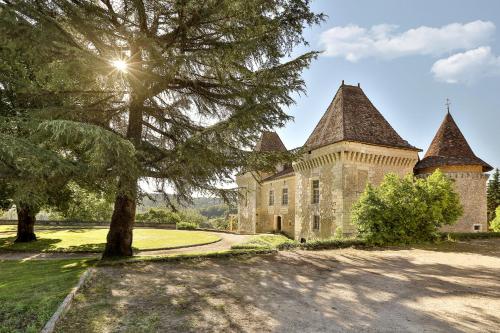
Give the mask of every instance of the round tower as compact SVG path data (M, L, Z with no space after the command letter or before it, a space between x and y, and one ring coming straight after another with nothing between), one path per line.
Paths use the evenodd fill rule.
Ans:
M487 207L486 182L488 178L487 172L492 170L491 166L476 156L467 142L450 113L448 111L424 158L418 162L414 169L416 174L422 176L426 176L439 169L453 180L455 189L459 193L464 212L455 225L443 227L443 231L456 232L460 232L487 231Z

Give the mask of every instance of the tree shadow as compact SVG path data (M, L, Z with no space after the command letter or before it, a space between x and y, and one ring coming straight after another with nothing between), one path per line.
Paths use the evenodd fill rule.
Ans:
M63 248L57 246L61 241L61 239L49 238L40 238L36 241L24 243L15 243L16 236L12 237L0 238L0 251L38 252L78 252L83 253L87 252L92 253L99 253L103 251L105 244L104 242L78 245L72 246L67 246Z
M213 332L387 332L425 331L436 332L487 332L500 325L500 318L494 310L500 303L500 269L476 265L458 267L446 262L418 261L413 256L350 250L341 253L303 251L251 258L213 259L200 262L192 261L177 263L154 263L102 268L96 281L109 281L97 286L103 290L92 296L101 301L105 299L106 305L101 308L104 317L108 318L111 331L132 327L147 314L157 316L153 326L144 331ZM69 317L81 315L77 308Z
M476 254L500 258L500 238L492 238L488 239L479 239L463 241L444 241L436 243L419 244L415 244L404 246L395 246L383 247L365 248L362 250L369 251L390 251L413 250L419 250L449 253Z

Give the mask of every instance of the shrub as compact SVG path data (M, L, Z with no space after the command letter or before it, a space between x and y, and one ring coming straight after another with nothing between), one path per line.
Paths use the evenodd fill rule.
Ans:
M496 208L495 213L496 218L492 220L490 224L491 229L495 232L500 232L500 206Z
M207 221L207 218L203 216L196 211L192 210L184 210L178 212L181 221L184 222L188 222L196 224L197 226Z
M190 222L178 222L176 225L176 229L181 230L193 230L197 229L198 225L194 223Z
M182 221L178 213L172 211L167 209L161 208L151 208L148 212L144 213L140 213L136 214L136 221L141 222L148 222L166 224L176 224Z
M405 244L435 240L440 237L438 231L441 226L453 224L461 216L462 212L458 194L453 190L453 182L438 170L426 178L417 178L411 175L401 178L394 174L387 174L379 187L374 187L368 184L364 192L359 199L353 206L352 213L352 221L356 225L360 237L369 243L378 245L393 244Z
M342 239L343 237L343 229L342 227L338 227L335 229L334 238L337 239Z
M251 238L246 243L234 245L233 244L232 249L281 249L279 250L294 248L298 246L297 242L286 237L287 236L276 234L277 235L266 234L264 235L258 235Z
M455 241L464 240L479 239L500 238L500 232L477 232L459 233L455 233L451 232L449 233L441 233L441 239L444 240L451 240Z
M309 241L305 243L300 244L300 247L306 250L318 250L333 249L346 248L354 246L366 246L367 242L362 239L354 238L342 239L330 238L332 239L319 240L315 240Z

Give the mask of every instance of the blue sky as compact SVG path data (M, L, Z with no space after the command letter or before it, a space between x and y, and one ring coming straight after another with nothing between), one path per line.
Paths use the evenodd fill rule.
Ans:
M451 99L451 112L476 155L495 167L500 167L500 18L500 1L496 0L421 0L417 1L401 0L315 0L312 5L314 11L328 14L328 19L321 25L307 30L305 35L311 46L296 48L296 54L311 50L326 50L303 74L307 87L307 96L297 96L297 103L287 111L296 118L278 131L287 148L302 146L331 101L342 80L349 84L359 83L369 98L402 137L425 152L445 115L445 98Z

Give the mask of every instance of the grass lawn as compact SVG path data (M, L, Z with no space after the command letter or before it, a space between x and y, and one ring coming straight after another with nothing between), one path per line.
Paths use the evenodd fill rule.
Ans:
M15 232L9 232L5 226L0 226L0 250L30 251L53 252L100 252L104 250L108 228L83 228L62 230L58 228L36 231L38 241L29 243L14 243L15 237ZM141 229L134 229L134 235L133 246L135 250L166 249L184 246L205 244L221 240L218 236L213 234L201 231L170 230L160 229Z
M31 261L0 261L0 333L23 332L39 332L46 322L50 318L67 294L76 284L81 274L92 262L87 260L63 260Z
M286 244L296 244L296 242L290 239L283 235L279 234L263 234L257 235L251 238L246 242L242 244L233 245L231 249L275 249Z

